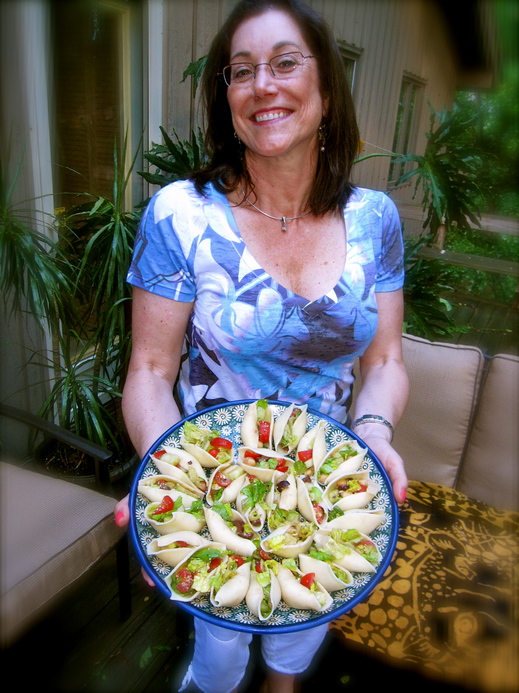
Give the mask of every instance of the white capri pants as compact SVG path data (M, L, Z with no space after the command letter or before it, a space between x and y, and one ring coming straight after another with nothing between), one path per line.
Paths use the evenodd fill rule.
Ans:
M205 693L229 693L237 687L244 676L249 658L249 645L252 639L252 634L237 631L213 625L201 619L195 618L195 645L193 658L179 691L184 690L192 680ZM292 633L261 635L261 642L263 658L268 667L280 673L293 674L301 673L307 669L326 635L329 626L326 624Z

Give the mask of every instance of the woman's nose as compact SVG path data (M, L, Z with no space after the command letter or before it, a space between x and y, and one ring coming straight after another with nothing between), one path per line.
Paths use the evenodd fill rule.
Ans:
M263 63L256 66L255 75L253 82L253 88L255 92L262 93L276 91L277 87L277 81L273 73L271 66L267 63Z

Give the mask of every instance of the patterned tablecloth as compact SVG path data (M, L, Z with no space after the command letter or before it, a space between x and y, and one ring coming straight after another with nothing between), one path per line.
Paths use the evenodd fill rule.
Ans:
M401 523L395 556L381 581L366 601L330 624L345 638L347 647L370 648L371 653L383 656L390 664L411 666L447 682L494 693L519 690L519 602L518 597L519 513L497 511L483 503L468 498L452 489L434 484L411 482L406 502L401 511Z

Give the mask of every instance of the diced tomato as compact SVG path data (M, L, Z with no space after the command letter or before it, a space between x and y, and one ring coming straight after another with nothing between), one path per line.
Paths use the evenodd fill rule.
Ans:
M318 524L322 524L325 518L325 513L323 507L318 504L313 504L313 506L316 518Z
M232 442L229 440L224 438L218 437L216 437L210 441L210 444L214 447L221 448L232 449Z
M298 452L298 457L300 461L305 462L311 459L313 455L313 450L309 449L311 450L307 450Z
M355 543L355 546L375 546L374 542L368 539L363 539Z
M191 588L194 580L194 576L188 569L184 568L178 571L175 575L175 578L180 581L175 585L175 589L179 592L183 594L188 592Z
M216 458L220 451L218 448L212 448L209 450L209 454L215 458Z
M239 567L245 563L244 559L240 556L235 555L231 555L229 558L229 559L234 561L237 565L237 567Z
M266 421L258 421L259 435L259 442L264 443L269 443L270 439L270 423Z
M164 496L161 502L157 508L151 515L157 515L165 513L173 510L174 506L174 502L170 496Z
M264 572L262 564L258 561L257 563L256 561L255 570L256 572L260 573Z
M163 449L156 452L155 452L153 456L159 459L165 454L166 454L166 450Z
M191 545L184 541L176 541L177 548L186 547L190 546Z
M368 486L368 482L365 480L360 479L359 482L360 488L355 491L354 493L358 493L365 492Z
M211 559L209 566L209 571L211 571L215 569L221 564L222 560L223 559L219 557L215 557Z
M228 479L224 474L223 475L219 469L215 474L214 478L214 482L219 486L222 488L226 488L228 486L232 483L230 479Z
M261 559L265 560L269 560L270 559L270 555L260 547L258 550L258 553Z
M252 450L246 450L245 455L247 456L245 457L250 457L256 460L257 460L264 456L260 453L253 452Z
M284 473L288 471L288 467L285 460L280 460L277 465L276 467L276 471L280 471L280 472Z
M306 586L309 590L315 582L315 573L307 573L309 574L305 574L300 580L300 582L305 588Z

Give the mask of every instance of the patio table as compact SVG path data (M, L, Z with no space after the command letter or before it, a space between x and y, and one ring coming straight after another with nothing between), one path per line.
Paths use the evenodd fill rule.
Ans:
M384 657L386 664L409 667L452 684L462 685L474 690L495 693L519 691L518 644L518 627L519 607L517 589L519 513L500 511L449 488L431 483L411 482L406 501L401 510L400 528L394 556L382 579L367 599L330 624L348 648L361 648L362 652Z

